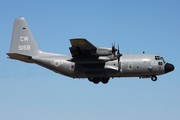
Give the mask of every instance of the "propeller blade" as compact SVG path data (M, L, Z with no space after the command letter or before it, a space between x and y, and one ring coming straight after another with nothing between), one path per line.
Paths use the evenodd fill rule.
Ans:
M112 46L112 50L111 51L114 56L115 56L115 52L118 50L115 48L115 41L113 46L113 43Z
M119 47L119 43L118 45L118 49L117 54L118 64L118 68L120 71L120 62L119 64L120 58L122 55L120 52Z
M118 45L118 50L117 54L120 54L119 49L119 43Z

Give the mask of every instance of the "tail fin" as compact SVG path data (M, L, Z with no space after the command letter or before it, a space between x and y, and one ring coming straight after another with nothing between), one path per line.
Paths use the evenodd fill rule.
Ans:
M22 18L17 18L15 19L13 29L11 43L10 50L8 54L8 55L11 54L17 54L23 56L30 56L28 57L36 56L40 51L36 42L26 22L24 18L20 17Z

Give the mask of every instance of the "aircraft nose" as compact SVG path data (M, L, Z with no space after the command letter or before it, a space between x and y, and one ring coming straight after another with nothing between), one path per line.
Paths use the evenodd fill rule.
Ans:
M170 72L174 70L174 65L169 63L166 63L165 66L165 73L166 73Z

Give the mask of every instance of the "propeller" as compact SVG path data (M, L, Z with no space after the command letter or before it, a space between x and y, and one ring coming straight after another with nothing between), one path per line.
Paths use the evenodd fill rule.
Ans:
M119 43L118 45L118 49L115 48L115 41L113 45L112 43L112 50L111 51L114 56L114 58L118 60L118 70L120 70L120 64L119 61L120 63L120 58L122 55L120 52L119 47ZM117 54L116 52L117 50Z
M112 50L111 51L114 56L115 56L115 52L118 50L115 48L115 42L114 45L112 43Z
M120 58L122 55L120 52L119 47L119 43L118 45L117 56L116 54L118 61L118 68L120 71L120 62L119 64Z

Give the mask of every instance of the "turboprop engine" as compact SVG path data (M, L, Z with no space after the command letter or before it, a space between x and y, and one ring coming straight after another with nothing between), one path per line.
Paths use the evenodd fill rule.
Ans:
M99 56L108 56L113 54L112 51L112 49L111 48L101 47L97 47L96 51L92 52L92 54Z

